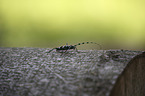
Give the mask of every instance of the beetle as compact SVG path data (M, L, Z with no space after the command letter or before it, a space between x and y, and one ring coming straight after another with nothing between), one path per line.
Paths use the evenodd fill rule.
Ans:
M84 43L79 43L75 45L70 45L66 44L65 46L61 46L56 48L54 48L50 50L49 50L48 54L49 53L54 50L56 50L58 52L65 52L72 49L77 51L78 52L77 48L76 47L76 46L84 44L90 44L90 43L99 45L99 46L101 50L101 45L97 43L93 42L82 42Z

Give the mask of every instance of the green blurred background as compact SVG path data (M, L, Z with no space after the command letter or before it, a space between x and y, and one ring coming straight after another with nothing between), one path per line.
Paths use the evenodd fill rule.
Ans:
M145 48L145 43L144 45L145 37L145 0L0 0L0 47L36 47L47 48L58 47L61 45L65 45L65 43L74 44L82 42L89 41L97 42L102 45L104 49L115 49L117 48L122 49L126 49L141 50ZM90 48L88 47L81 47L85 49Z

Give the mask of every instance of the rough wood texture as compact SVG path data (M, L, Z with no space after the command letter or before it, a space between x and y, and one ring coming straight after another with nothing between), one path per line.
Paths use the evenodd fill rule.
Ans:
M128 64L122 73L117 80L116 84L115 84L114 88L113 88L111 93L110 96L145 96L145 52L133 58Z
M0 96L108 96L117 78L126 66L127 64L130 60L132 58L138 54L142 53L141 51L119 50L80 50L79 49L80 53L74 51L68 52L63 54L53 51L50 53L46 53L51 49L45 48L0 48Z

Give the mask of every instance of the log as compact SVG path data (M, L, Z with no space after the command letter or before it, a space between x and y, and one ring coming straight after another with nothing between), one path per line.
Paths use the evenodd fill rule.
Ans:
M124 70L118 78L110 94L110 96L145 96L145 52L141 54L136 56L137 57L135 57L129 62Z
M142 53L142 51L120 50L79 50L80 52L73 51L67 52L63 54L56 52L55 50L50 53L46 53L51 49L47 48L0 48L0 96L108 96L116 81L118 77L124 69L129 61L135 56ZM142 86L143 79L140 78L144 76L143 74L141 75L136 75L138 79L134 79L132 80L139 80L134 83L139 85L137 86ZM141 69L144 66L140 67L136 65L138 67L134 67L135 72L137 71L138 73L131 74L134 76L134 74L141 74L137 70ZM143 73L143 68L142 71ZM115 92L117 91L112 91Z

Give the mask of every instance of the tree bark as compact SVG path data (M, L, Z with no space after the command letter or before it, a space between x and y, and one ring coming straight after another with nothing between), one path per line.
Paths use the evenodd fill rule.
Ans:
M118 50L79 50L79 53L72 51L64 53L59 53L54 50L50 53L47 52L51 49L45 48L0 48L0 95L3 96L108 96L118 77L127 65L128 70L129 69L127 63L135 56L143 52L140 51ZM142 93L143 89L143 83L144 79L141 78L145 76L140 72L144 72L144 65L140 65L140 66L136 64L131 71L126 71L133 75L127 75L123 78L131 78L126 81L122 88L129 88L136 87L132 90L127 89L123 94L127 94L134 91L134 90L139 88L139 91L135 91ZM139 62L143 62L142 58ZM136 59L135 60L137 63ZM139 95L142 96L144 95Z

